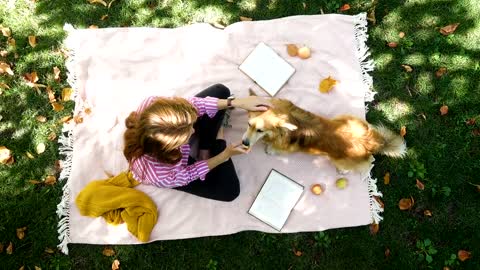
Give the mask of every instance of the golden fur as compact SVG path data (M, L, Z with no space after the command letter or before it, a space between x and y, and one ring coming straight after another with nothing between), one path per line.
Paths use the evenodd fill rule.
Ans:
M288 100L272 98L273 107L264 112L249 112L249 126L243 137L243 144L251 147L260 139L266 144L266 153L273 154L278 152L282 153L301 152L316 155L326 155L334 164L338 170L346 170L363 171L368 170L373 159L372 155L378 153L399 157L405 153L406 149L405 143L402 137L381 126L377 127L370 125L365 121L350 115L344 115L329 119L313 114L298 107Z

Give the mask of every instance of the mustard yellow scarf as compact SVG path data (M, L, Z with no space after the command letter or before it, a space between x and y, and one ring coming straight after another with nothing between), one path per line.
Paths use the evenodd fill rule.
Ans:
M75 201L81 215L93 217L97 217L102 216L108 223L116 225L126 222L128 230L142 242L148 242L151 232L157 221L158 216L156 204L144 193L133 188L139 184L132 176L131 172L123 172L118 175L104 180L97 180L90 183L80 192Z

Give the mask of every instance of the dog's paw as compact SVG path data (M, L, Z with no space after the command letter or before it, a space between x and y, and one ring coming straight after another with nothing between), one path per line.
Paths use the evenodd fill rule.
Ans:
M265 148L265 153L269 155L276 155L280 153L272 147L268 145Z

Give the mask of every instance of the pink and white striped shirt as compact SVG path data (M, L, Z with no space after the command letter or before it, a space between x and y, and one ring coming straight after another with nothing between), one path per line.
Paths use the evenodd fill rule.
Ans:
M135 179L143 184L147 184L165 188L170 188L183 186L197 179L204 180L209 170L206 160L198 161L190 165L187 165L190 149L190 145L186 144L179 147L183 157L177 164L168 164L160 162L155 158L145 154L134 160L130 169ZM215 116L218 110L218 98L210 97L203 98L195 97L186 98L197 110L199 117L206 114L211 118ZM152 96L145 99L140 105L137 110L137 116L141 113L159 97Z

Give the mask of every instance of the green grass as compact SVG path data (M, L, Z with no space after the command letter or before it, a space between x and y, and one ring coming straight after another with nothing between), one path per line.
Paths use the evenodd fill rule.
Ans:
M53 254L44 253L45 247L54 248L58 244L56 206L61 196L61 184L50 186L33 186L28 180L41 180L55 172L54 162L59 159L57 142L46 139L52 131L59 135L61 131L59 120L73 110L73 101L65 102L66 110L59 112L52 111L46 91L38 93L23 83L22 75L37 70L41 83L51 85L58 97L66 86L64 59L58 51L65 36L62 27L66 22L82 29L94 24L100 27L146 26L153 27L175 27L196 22L217 22L228 24L238 21L240 15L259 20L302 14L339 13L338 9L344 2L326 0L299 1L234 0L232 4L224 0L167 0L161 1L117 0L108 8L82 0L57 1L39 0L2 1L0 5L0 24L11 29L16 42L16 49L8 46L6 37L0 36L0 50L8 50L8 56L0 60L11 63L15 76L0 75L0 81L9 85L0 96L0 145L13 150L15 162L12 166L0 165L0 242L5 248L11 241L14 246L13 254L0 253L0 269L33 269L35 265L45 269L108 269L115 258L120 260L122 269L423 269L441 269L459 249L471 250L473 258L464 262L454 261L452 269L477 269L480 264L480 193L466 182L480 183L480 137L472 135L473 129L480 129L480 3L476 0L428 0L350 1L351 9L342 13L349 14L375 10L376 25L369 24L369 44L376 67L373 74L376 99L371 105L367 118L372 124L381 122L398 131L402 125L407 127L408 156L400 161L378 156L372 174L379 179L378 187L384 193L385 210L378 234L372 237L367 226L330 230L320 237L315 233L270 235L258 232L244 232L229 236L159 242L135 246L115 246L116 255L108 258L102 255L103 246L70 244L70 256L65 256L57 251ZM437 251L431 263L419 261L416 242L429 239ZM415 197L415 205L411 211L399 211L397 201L410 196ZM438 32L440 27L457 22L461 23L454 35L444 36ZM62 80L56 83L51 70L55 65L61 69ZM15 229L25 226L27 230L25 239L18 240ZM46 151L38 156L34 148L41 141L47 145ZM28 35L37 35L38 45L33 49L28 43ZM447 67L448 72L438 79L434 72L441 67ZM387 170L391 175L391 185L384 185L382 179ZM426 185L422 192L414 186L417 177ZM439 109L443 105L448 105L449 113L441 117ZM34 119L39 115L47 116L47 123L41 123ZM406 73L401 64L411 65L414 72ZM466 125L466 121L474 117L478 119L476 125ZM422 215L425 208L433 212L432 218ZM300 257L294 256L293 247L304 252ZM386 44L393 41L400 45L390 49ZM26 157L27 150L35 155L34 160ZM424 165L426 172L423 176L417 172ZM404 39L397 36L400 31L406 32ZM390 256L383 255L388 247ZM104 15L109 15L106 20L99 20Z

